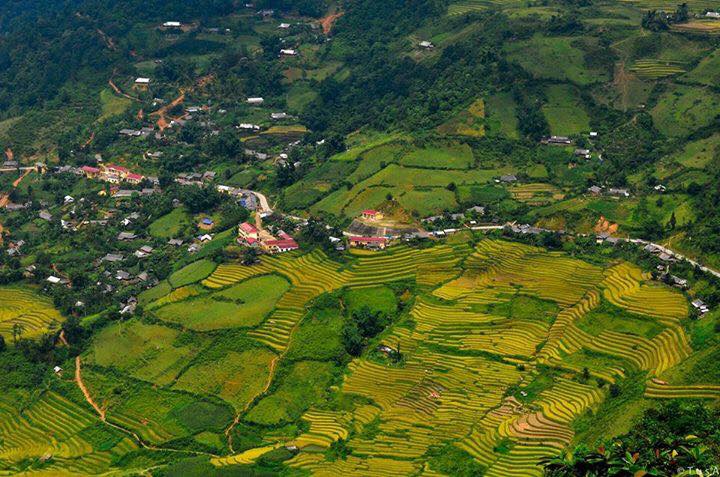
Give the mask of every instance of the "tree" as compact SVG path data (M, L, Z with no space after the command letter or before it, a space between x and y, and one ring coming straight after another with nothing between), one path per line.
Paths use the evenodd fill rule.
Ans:
M255 264L258 260L258 253L257 249L253 248L246 248L243 253L241 261L243 265L250 266Z
M675 212L673 211L670 218L668 222L668 226L669 230L674 230L676 227L676 219Z
M7 348L7 346L4 338L1 334L0 337L0 353L4 352Z
M362 352L364 340L357 325L354 321L348 320L343 328L342 335L342 340L345 350L352 356L359 356Z
M12 331L13 341L16 346L18 342L24 332L25 328L23 324L16 322L12 324Z

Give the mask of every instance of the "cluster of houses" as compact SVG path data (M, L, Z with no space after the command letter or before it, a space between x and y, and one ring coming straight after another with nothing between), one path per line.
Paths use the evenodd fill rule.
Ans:
M586 189L590 194L596 196L604 195L618 197L630 197L630 193L629 189L625 188L613 188L613 187L605 189L604 187L594 185Z
M238 235L237 240L239 244L251 247L256 247L261 249L267 253L274 254L287 252L297 250L299 246L292 236L283 231L278 231L278 237L274 237L266 232L262 232L254 225L247 222L242 222L238 227Z
M97 167L89 166L83 166L79 169L85 177L89 179L96 179L113 184L119 184L123 182L134 185L139 185L145 178L143 175L135 173L123 166L112 164L101 164ZM152 181L157 181L157 179L153 177Z

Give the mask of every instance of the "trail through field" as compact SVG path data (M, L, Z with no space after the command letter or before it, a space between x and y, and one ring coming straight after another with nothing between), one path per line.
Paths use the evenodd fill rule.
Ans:
M338 12L333 14L328 15L320 20L324 34L327 35L331 32L334 22L344 14L344 12Z
M75 374L75 380L79 388L83 394L86 400L95 410L103 422L106 422L106 417L105 410L100 407L93 399L89 391L85 385L82 379L81 368L81 357L77 355L75 362L76 367Z
M112 88L115 93L128 99L139 102L141 101L138 98L134 97L123 92L120 89L112 80L113 79L109 79L108 82L109 86Z
M161 132L165 130L170 124L166 117L168 112L175 107L183 103L185 98L185 91L182 89L180 89L180 95L175 99L171 102L150 114L152 116L158 116L157 125ZM183 118L183 115L182 115L175 119Z
M95 132L93 131L88 139L81 147L81 149L84 149L91 144L95 137Z
M33 169L26 169L21 176L12 183L12 188L14 189L18 187L21 182ZM0 209L5 207L10 201L10 194L9 193L5 194L0 194ZM4 230L5 230L1 222L0 224L0 245L4 244L3 243L3 234ZM12 150L8 148L5 152L7 157L14 157Z
M106 34L105 32L98 28L96 30L103 40L108 48L111 50L116 51L117 49L116 45L111 37Z
M231 452L234 453L234 448L233 448L231 431L239 422L241 417L257 399L266 394L270 387L274 378L277 363L284 354L277 356L270 362L269 374L267 382L262 391L261 391L256 395L246 404L241 412L237 414L232 424L226 429L225 434L228 441L228 446Z
M202 455L212 457L218 457L217 455L200 451L172 449L159 447L147 444L139 435L131 430L108 421L106 417L106 411L97 404L90 393L82 379L81 357L77 356L75 362L76 367L75 374L75 381L85 398L87 403L91 405L96 412L103 423L109 426L133 437L140 447L150 450L165 452L186 453L196 455Z

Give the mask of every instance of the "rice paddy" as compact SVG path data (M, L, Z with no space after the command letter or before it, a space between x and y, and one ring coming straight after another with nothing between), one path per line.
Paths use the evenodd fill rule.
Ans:
M63 320L62 316L53 306L48 298L40 295L30 288L13 286L0 287L0 333L8 343L15 338L36 338L51 328L57 329Z
M346 264L333 261L320 250L261 257L258 265L222 264L203 280L171 290L148 306L149 312L170 324L146 323L135 320L111 325L100 332L84 357L90 368L84 374L92 393L104 404L109 422L134 431L146 441L157 445L194 435L198 442L214 442L231 420L230 408L244 425L266 430L254 444L210 459L215 467L250 464L288 445L299 449L285 464L315 475L374 475L443 474L433 467L428 452L440 445L451 445L475 460L489 476L541 476L539 461L575 443L574 420L597 408L609 397L609 386L632 373L646 373L645 399L658 400L678 397L704 400L720 398L720 387L701 379L687 383L665 375L691 356L692 348L682 324L688 313L687 299L679 291L656 282L636 266L622 261L606 267L529 245L490 239L473 242L461 236L422 250L400 245L383 252L351 251ZM121 436L113 450L100 452L77 435L79 428L97 424L90 410L50 393L55 408L76 406L57 441L37 439L31 447L20 443L43 431L22 423L28 437L18 431L17 419L31 419L44 408L19 415L0 398L0 411L16 416L0 426L0 460L13 463L45 452L54 445L57 465L65 465L61 451L80 463L92 458L97 470L110 469L114 452L131 452L134 444ZM342 352L342 315L339 310L308 313L315 299L326 293L343 294L343 306L353 311L370 304L372 309L400 316L363 355L350 360L344 373L335 358ZM402 363L393 363L373 350L379 342L402 351ZM329 458L331 450L341 439L353 452L345 459ZM203 322L235 327L226 338L214 339L219 328Z

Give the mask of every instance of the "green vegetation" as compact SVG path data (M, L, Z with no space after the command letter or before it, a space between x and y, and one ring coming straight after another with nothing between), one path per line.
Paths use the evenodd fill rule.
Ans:
M190 225L190 218L187 212L182 208L175 208L169 213L159 218L150 224L148 231L154 237L165 239L175 238L179 236L184 229Z
M249 280L222 291L205 294L167 305L160 308L155 312L160 319L173 323L179 323L188 328L196 330L212 330L237 327L252 327L260 324L276 303L289 287L288 282L282 278L271 275Z

